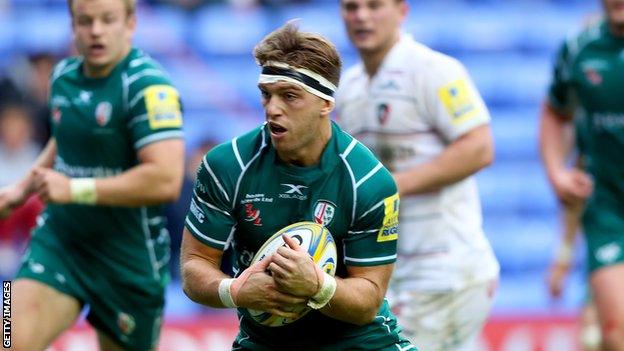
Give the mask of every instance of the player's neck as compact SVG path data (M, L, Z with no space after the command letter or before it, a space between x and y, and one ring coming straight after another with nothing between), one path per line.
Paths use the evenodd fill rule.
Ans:
M373 77L377 73L387 55L400 39L400 33L397 31L392 40L387 41L385 45L379 47L373 50L360 50L360 56L366 71L369 77Z
M323 152L329 141L331 139L332 133L331 123L327 119L327 123L323 124L318 133L319 136L314 138L310 144L305 146L294 152L283 152L277 151L279 158L285 163L301 167L308 167L316 165L320 162Z

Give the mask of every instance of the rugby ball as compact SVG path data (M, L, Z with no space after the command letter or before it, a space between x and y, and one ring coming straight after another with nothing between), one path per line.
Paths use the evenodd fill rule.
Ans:
M262 260L274 253L280 247L286 245L282 237L286 235L296 240L302 248L308 252L316 264L325 272L331 275L335 275L337 263L337 253L336 244L330 232L323 226L314 222L305 221L292 224L280 230L270 237L257 252L252 261L253 264ZM286 318L262 311L248 309L249 314L253 320L265 326L276 327L285 325L291 323L307 314L311 309L306 306L297 310L301 314L296 318Z

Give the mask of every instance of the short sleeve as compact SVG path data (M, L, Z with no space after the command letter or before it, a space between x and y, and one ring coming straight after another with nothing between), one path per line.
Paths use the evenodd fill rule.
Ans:
M379 172L365 182L362 189L358 193L359 199L355 218L344 240L344 263L348 266L373 266L393 263L396 259L396 252L398 235L399 211L399 196L390 173L383 167Z
M432 127L443 135L447 141L452 141L475 127L489 123L490 115L484 102L475 85L463 65L455 59L445 56L440 58L433 66L425 83L426 91L425 97L429 121Z
M567 116L572 116L575 108L575 100L573 91L572 74L572 64L570 58L567 42L564 42L558 51L553 69L552 80L549 87L548 96L549 105L556 111Z
M189 209L185 222L186 227L196 239L207 245L217 249L223 250L226 248L229 237L236 223L235 219L231 213L228 199L230 199L224 188L222 183L208 163L208 157L206 156L199 167L197 172L197 176Z
M135 149L138 150L147 145L157 141L168 139L183 137L182 127L183 123L181 103L178 90L163 79L158 79L145 83L136 88L134 95L128 97L129 120L128 125Z

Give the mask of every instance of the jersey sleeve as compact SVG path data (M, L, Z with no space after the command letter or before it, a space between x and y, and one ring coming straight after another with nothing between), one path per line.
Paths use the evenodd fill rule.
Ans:
M373 266L393 263L396 259L396 252L398 235L399 197L396 186L392 177L386 168L377 163L366 169L359 175L354 167L354 174L357 183L355 215L348 232L343 241L344 247L344 263L348 266Z
M232 214L228 195L222 183L223 181L214 171L215 168L210 166L208 154L203 160L197 171L197 175L189 210L186 217L185 226L195 238L207 245L220 250L224 250L227 245L228 239L234 228L236 221Z
M177 89L163 76L151 76L142 78L129 84L128 105L128 126L135 150L138 150L147 145L157 141L183 137L182 127L183 123L181 102ZM140 71L134 75L140 75Z
M478 126L489 123L490 119L489 112L482 98L464 66L458 61L449 57L440 57L432 67L425 83L425 102L427 109L427 116L432 127L443 135L447 141L451 141Z
M568 46L567 42L564 42L558 51L553 69L552 78L548 92L548 102L551 108L565 116L572 116L575 106L575 102L573 90L572 75L572 63L570 58Z

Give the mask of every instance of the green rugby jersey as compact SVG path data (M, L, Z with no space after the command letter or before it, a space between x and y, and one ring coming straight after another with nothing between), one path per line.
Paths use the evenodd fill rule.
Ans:
M137 154L141 148L154 142L174 138L182 138L182 117L178 92L171 84L170 79L158 63L141 51L133 48L108 76L101 78L85 77L82 68L83 58L79 56L65 59L56 66L51 77L50 105L52 133L58 148L53 168L69 177L107 177L117 175L138 164ZM60 242L88 256L98 257L93 262L94 268L105 269L117 277L130 281L134 284L142 284L142 279L162 285L168 280L167 265L169 258L169 238L160 206L148 206L135 208L125 207L49 204L42 216L45 226L49 226Z
M395 184L390 174L368 149L332 122L332 135L318 165L310 167L297 167L281 162L271 144L268 128L264 125L227 143L219 145L208 153L200 166L192 200L186 222L187 229L200 241L209 246L222 250L231 245L235 256L235 271L239 272L247 268L255 253L272 234L289 224L306 220L322 224L329 229L337 243L339 262L336 275L345 277L347 266L368 266L394 263L396 256L399 200ZM372 350L395 344L399 340L397 322L384 301L374 322L364 326L358 326L327 317L315 310L291 324L280 327L267 327L254 322L243 308L238 311L241 317L241 330L236 342L252 348L319 350L335 347L339 344L341 349L363 348Z
M575 115L579 147L585 159L585 165L589 173L594 177L597 194L613 201L619 200L620 206L624 204L624 162L621 162L621 155L624 150L624 100L620 96L624 88L624 39L611 35L606 21L600 21L565 41L559 51L554 71L553 81L550 87L549 103L556 110L570 116Z

